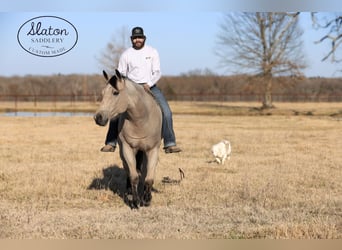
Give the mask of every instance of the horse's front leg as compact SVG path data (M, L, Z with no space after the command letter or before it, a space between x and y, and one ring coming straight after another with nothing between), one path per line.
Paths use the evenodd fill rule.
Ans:
M144 192L142 198L142 205L145 206L149 206L151 202L152 198L152 188L154 181L155 177L156 167L158 162L159 152L159 148L154 148L147 153L147 171L145 180L144 185Z
M138 175L131 175L130 178L132 194L132 203L130 205L131 208L134 209L138 209L140 205L140 199L138 191L139 177Z
M123 163L124 161L124 166L128 175L127 182L127 188L130 183L131 193L132 191L132 202L131 200L129 204L131 208L139 208L140 202L140 198L138 193L139 175L136 168L136 160L134 151L131 148L127 147L127 148L123 146L123 148L122 152L120 152Z

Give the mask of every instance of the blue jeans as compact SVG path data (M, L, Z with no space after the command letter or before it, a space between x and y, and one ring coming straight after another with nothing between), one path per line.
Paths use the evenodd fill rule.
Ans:
M175 146L176 144L175 134L173 128L173 122L172 113L166 99L160 90L155 84L150 90L151 90L156 100L161 108L163 116L162 127L162 135L164 144L164 148L172 146ZM110 121L108 130L105 142L106 145L109 145L116 146L117 142L118 132L118 119L115 119Z

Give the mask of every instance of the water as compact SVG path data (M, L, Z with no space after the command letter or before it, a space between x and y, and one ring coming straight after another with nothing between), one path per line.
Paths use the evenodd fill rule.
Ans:
M83 112L23 112L17 111L19 112L8 112L0 113L0 116L13 117L66 117L85 116L93 116L94 114L95 113Z

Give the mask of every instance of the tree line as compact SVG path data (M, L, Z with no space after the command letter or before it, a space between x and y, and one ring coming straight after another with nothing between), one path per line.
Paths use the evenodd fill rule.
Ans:
M263 96L263 84L264 78L259 76L243 75L224 76L210 75L202 75L190 74L192 75L172 76L163 76L158 83L158 85L168 100L222 101L261 101ZM102 75L82 75L72 74L70 75L36 76L12 77L0 77L0 101L6 101L13 100L13 97L18 97L23 101L31 101L34 97L40 100L53 101L60 101L73 99L75 101L82 101L86 100L97 101L101 100L101 92L106 83ZM273 77L273 85L272 90L275 101L342 101L342 83L340 78L319 78L321 77L310 78L290 76Z

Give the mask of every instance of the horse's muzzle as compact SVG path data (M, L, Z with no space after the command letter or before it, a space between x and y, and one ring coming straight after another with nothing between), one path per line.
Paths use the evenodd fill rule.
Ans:
M107 124L108 120L108 118L102 114L101 113L97 113L94 115L94 119L97 125L104 126Z

